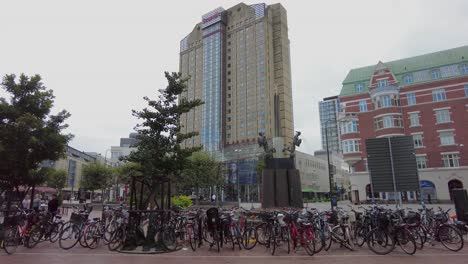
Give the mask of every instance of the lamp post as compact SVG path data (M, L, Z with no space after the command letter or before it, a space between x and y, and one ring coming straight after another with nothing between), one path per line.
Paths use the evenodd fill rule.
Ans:
M240 207L241 202L240 191L240 187L239 170L239 166L240 152L242 152L242 149L236 149L233 151L237 153L236 168L236 172L237 188L238 206Z
M330 157L329 145L328 138L328 125L330 121L336 121L331 119L327 119L325 123L325 139L326 143L327 163L328 171L329 183L329 187L330 191L329 192L331 209L333 209L333 201L332 197L333 193L333 175L331 170Z

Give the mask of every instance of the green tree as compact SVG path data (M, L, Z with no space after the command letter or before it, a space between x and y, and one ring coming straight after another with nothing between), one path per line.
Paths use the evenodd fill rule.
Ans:
M22 73L17 81L15 74L5 75L0 86L6 92L7 98L0 97L0 158L0 182L10 191L13 187L19 194L19 186L33 186L45 179L37 178L41 162L45 160L57 160L63 156L66 146L73 135L62 133L67 127L65 121L70 115L65 109L55 115L51 114L54 101L53 91L46 88L43 84L39 75L28 77Z
M131 162L125 162L122 166L116 167L115 170L114 174L115 174L117 178L116 182L119 184L129 184L131 181L131 177L140 177L143 175L141 166L139 163Z
M48 175L46 182L47 186L50 187L54 188L59 190L59 194L66 185L67 177L67 172L64 170L59 170L51 169Z
M201 188L207 188L215 186L221 186L224 182L224 178L221 172L221 163L217 161L211 156L208 153L199 151L200 152L195 152L188 158L188 165L184 171L183 176L183 181L181 181L184 187L189 187L195 189L196 195L196 200L197 206L199 203L199 193Z
M91 200L93 199L93 195L94 191L100 189L104 195L104 190L111 184L112 170L106 166L100 163L95 162L87 165L83 167L82 172L82 176L81 180L80 187L84 188L92 192Z
M169 182L176 180L187 163L186 158L190 156L192 152L201 148L182 148L181 143L185 140L197 135L197 132L185 133L181 133L181 125L179 121L182 114L186 113L198 106L202 105L202 101L198 99L194 100L190 100L181 95L187 90L187 78L182 78L181 73L169 73L164 73L168 83L167 88L159 90L159 100L154 100L144 97L148 105L147 107L140 111L133 110L133 115L139 119L141 123L137 125L136 129L138 133L139 142L137 146L137 151L132 152L125 160L140 164L142 173L141 177L149 186L149 192L146 196L145 200L141 205L146 208L151 199L155 199L159 184L163 180L169 180Z

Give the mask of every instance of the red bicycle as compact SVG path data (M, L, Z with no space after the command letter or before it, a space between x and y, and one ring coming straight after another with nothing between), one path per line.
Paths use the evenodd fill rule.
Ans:
M31 210L27 210L17 209L17 211L8 216L5 220L6 224L5 226L3 247L4 251L8 254L13 254L16 250L18 246L22 244L29 248L29 241L32 228L32 224L35 213ZM20 224L24 218L24 224L22 225Z
M292 211L288 214L288 218L287 220L290 227L290 234L293 248L296 252L300 245L305 250L308 255L313 256L315 252L315 239L313 227L312 223L309 222L308 216L303 214L299 214L299 212Z

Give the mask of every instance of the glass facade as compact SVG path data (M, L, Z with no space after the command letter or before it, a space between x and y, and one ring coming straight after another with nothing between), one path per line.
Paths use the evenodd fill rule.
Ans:
M204 103L202 114L202 119L201 142L205 151L211 152L215 151L219 151L221 147L222 133L221 127L222 123L222 86L223 82L222 77L222 44L223 38L222 21L203 29L203 86L203 92L202 99Z
M339 129L337 121L337 117L339 110L339 102L338 98L332 98L328 99L326 97L323 102L319 102L319 108L321 128L321 132L322 148L326 151L326 134L327 132L329 151L340 152Z

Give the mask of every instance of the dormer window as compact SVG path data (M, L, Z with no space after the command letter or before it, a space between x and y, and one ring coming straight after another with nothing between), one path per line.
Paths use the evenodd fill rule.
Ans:
M358 93L362 93L363 92L363 88L364 88L363 84L360 83L356 85L356 92Z
M388 82L385 78L385 80L378 80L378 86L379 88L386 87L388 86Z
M438 79L439 79L441 78L441 74L440 70L434 70L431 72L431 76L433 80Z
M403 79L405 84L409 84L413 83L413 77L410 73L409 75L405 75Z

